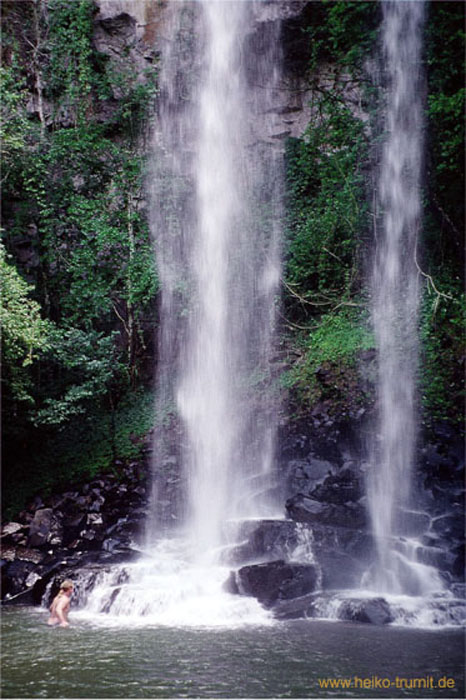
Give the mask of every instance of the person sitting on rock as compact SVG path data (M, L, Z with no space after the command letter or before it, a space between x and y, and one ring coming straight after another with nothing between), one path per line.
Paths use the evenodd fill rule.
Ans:
M68 613L70 606L70 600L73 590L73 582L70 580L64 580L61 585L59 592L55 597L50 607L50 612L51 614L48 620L48 625L54 626L58 625L62 627L69 627L68 617Z

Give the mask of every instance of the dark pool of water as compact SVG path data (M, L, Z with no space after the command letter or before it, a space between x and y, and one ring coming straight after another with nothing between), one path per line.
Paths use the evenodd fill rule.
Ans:
M3 608L2 615L2 694L4 698L182 698L186 697L215 698L412 697L423 698L464 697L464 633L457 629L435 631L302 620L277 624L271 627L247 627L232 629L204 629L156 627L114 627L78 620L68 629L47 628L45 611L32 608ZM385 689L376 686L389 681L391 686ZM335 684L340 680L340 687L330 688L331 681ZM436 687L441 681L447 688ZM341 682L350 685L342 689Z

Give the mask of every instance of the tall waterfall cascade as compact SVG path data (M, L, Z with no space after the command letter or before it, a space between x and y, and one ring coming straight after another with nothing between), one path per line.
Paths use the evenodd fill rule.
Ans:
M260 3L209 1L172 3L167 10L166 40L161 59L149 182L151 227L161 287L158 351L157 422L154 439L154 484L143 561L102 575L89 598L87 609L170 624L230 624L245 620L266 623L270 616L255 599L234 596L222 590L230 569L221 566L220 553L235 541L236 525L248 519L282 516L274 497L274 462L276 406L271 368L278 288L281 275L281 237L283 148L276 136L274 106L280 73L278 22L264 22L255 36L254 13ZM178 480L176 508L166 491L173 479Z
M278 38L273 32L261 36L261 53L252 55L255 38L250 36L254 3L232 2L201 2L173 7L172 46L166 53L161 68L160 127L155 136L154 152L155 168L152 193L152 227L162 289L159 390L161 415L168 411L178 424L180 451L165 427L158 431L155 458L158 465L164 461L163 449L179 460L188 495L177 516L188 526L194 550L201 558L222 544L224 521L270 513L274 501L269 492L273 481L275 403L271 394L270 362L275 316L275 301L280 277L281 153L271 138L263 138L264 115L271 111L273 97L279 75Z
M387 85L385 124L386 139L383 147L379 175L378 197L380 212L372 277L372 317L378 351L378 420L370 456L372 467L368 481L368 497L377 551L377 561L372 574L372 584L379 592L422 595L442 588L439 578L431 568L416 562L409 553L414 549L396 542L405 517L409 517L410 492L416 435L416 378L418 362L418 317L419 291L416 249L421 222L420 194L423 142L422 34L425 10L424 2L388 2L382 2L383 16L382 32L383 56Z

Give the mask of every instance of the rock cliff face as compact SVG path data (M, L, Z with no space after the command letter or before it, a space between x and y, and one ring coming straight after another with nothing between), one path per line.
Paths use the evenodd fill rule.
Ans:
M171 9L169 1L155 2L151 0L95 0L98 12L95 16L94 44L97 51L106 56L115 71L127 71L129 66L135 71L138 81L145 82L147 68L155 63L167 39ZM308 2L302 0L297 2L257 3L254 9L255 21L246 40L255 46L255 50L260 54L264 33L270 30L277 23L281 23L283 38L283 60L285 68L285 80L273 114L274 127L268 138L273 141L282 140L289 136L297 137L302 135L310 119L309 99L310 91L305 84L303 67L308 53L303 50L303 42L300 30L300 23L305 20ZM258 133L266 136L265 122L270 123L270 115L264 115L264 124L257 124ZM250 80L254 81L254 65L248 67ZM118 100L120 96L116 90L113 99Z

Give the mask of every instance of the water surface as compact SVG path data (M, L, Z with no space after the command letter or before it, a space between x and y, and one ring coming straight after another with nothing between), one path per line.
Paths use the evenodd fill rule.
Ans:
M274 624L268 627L250 626L235 629L221 628L125 627L82 620L70 614L70 629L49 629L45 623L47 612L36 608L7 608L3 610L2 635L2 697L93 698L212 698L401 697L464 697L464 639L462 630L434 631L305 620ZM455 689L414 690L365 688L325 689L318 684L327 679L349 679L354 687L355 675L360 679L389 679L394 682L396 677L412 680L432 677L435 684L443 676L455 681Z

